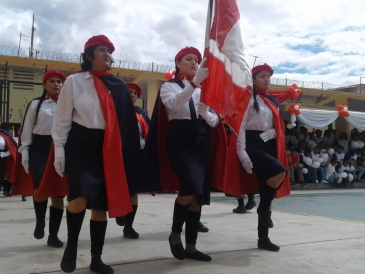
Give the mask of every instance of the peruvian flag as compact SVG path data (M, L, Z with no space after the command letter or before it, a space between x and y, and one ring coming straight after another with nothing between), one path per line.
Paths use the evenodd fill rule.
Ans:
M247 57L246 48L242 38L240 23L240 15L237 0L210 0L208 10L205 44L205 51L204 56L207 58L206 65L209 69L209 77L203 82L201 100L221 115L225 119L225 123L229 125L238 133L245 112L252 95L252 77Z

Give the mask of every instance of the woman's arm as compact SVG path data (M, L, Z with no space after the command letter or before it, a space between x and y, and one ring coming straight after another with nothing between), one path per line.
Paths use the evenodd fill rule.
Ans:
M23 122L21 137L21 146L18 150L20 153L24 150L29 150L29 146L32 144L33 136L33 130L35 121L36 111L37 106L39 102L38 100L35 100L31 101L27 111L25 119Z
M160 91L160 96L163 103L166 107L175 111L179 111L189 100L194 92L195 89L193 87L190 83L183 88L185 89L180 90L177 92L173 89L172 83L167 82L162 85Z
M64 146L67 140L67 138L72 126L73 104L73 98L72 77L68 77L61 90L58 100L54 116L52 131L52 137L54 142L55 150L55 157L64 157Z

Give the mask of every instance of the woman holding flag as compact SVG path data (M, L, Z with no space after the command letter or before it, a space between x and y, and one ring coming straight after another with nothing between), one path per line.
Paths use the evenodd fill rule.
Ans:
M273 70L269 65L266 64L257 66L252 69L253 87L253 96L246 111L240 130L237 143L237 152L243 167L248 174L255 172L258 179L260 198L260 203L257 210L258 216L258 248L274 251L279 251L280 247L272 243L268 237L269 228L273 228L273 223L271 219L271 203L275 196L280 197L290 194L290 188L287 173L288 165L285 142L285 128L284 123L279 111L280 103L274 96L268 94L268 90L270 83L270 78L273 74Z
M90 38L85 44L81 67L83 71L69 76L65 83L56 109L52 133L55 146L55 167L60 176L67 175L68 189L67 223L68 235L67 245L60 265L62 270L66 272L72 272L76 269L77 249L77 244L85 213L85 208L91 208L90 232L91 242L91 260L90 269L97 273L115 273L112 268L102 262L101 258L107 225L106 210L110 217L118 217L127 215L132 209L128 188L128 184L136 184L136 177L138 170L140 148L138 128L135 112L126 84L120 79L109 73L109 68L112 63L112 53L115 49L113 44L105 35L98 35Z
M21 163L24 169L27 174L21 179L15 180L14 193L24 195L27 193L17 193L16 188L21 189L25 186L15 186L21 184L33 183L33 192L34 190L33 202L36 218L36 226L34 232L34 237L41 240L44 236L45 218L48 202L48 198L40 198L36 196L39 189L46 170L46 165L50 152L52 141L51 131L52 129L54 114L59 94L66 77L63 73L56 70L49 70L43 77L43 86L44 90L41 97L33 100L28 105L20 137L20 146L18 150L21 154ZM50 208L48 245L58 248L63 247L63 242L58 239L58 233L62 218L64 205L63 196L58 197L51 197L52 204ZM20 165L17 171L16 177L25 172L19 170Z

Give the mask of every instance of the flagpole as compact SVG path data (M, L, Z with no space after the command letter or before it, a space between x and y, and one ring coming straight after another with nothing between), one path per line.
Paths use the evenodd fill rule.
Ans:
M204 58L207 58L208 56L210 40L210 34L212 17L214 0L209 0L207 16L207 21L205 38L204 53ZM198 120L198 130L197 135L195 139L195 144L199 144L203 134L205 130L204 127L202 130L202 117L203 116L199 115ZM203 82L201 88L201 92L200 97L201 99L201 94L205 91L204 82Z

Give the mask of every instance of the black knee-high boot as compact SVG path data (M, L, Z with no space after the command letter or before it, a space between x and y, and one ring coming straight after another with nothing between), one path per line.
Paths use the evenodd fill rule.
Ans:
M95 272L101 274L110 274L114 273L114 272L113 268L103 263L101 259L102 252L104 244L107 225L107 221L102 222L98 221L90 220L90 228L91 248L91 252L92 260L90 265L90 269Z
M186 218L186 216L191 204L186 205L182 205L175 201L173 217L172 230L172 232L176 233L180 233L182 232L182 228Z
M139 238L139 234L132 228L135 217L137 211L138 205L132 205L133 211L127 214L126 217L126 222L123 231L124 238L125 237L133 239L137 239Z
M273 223L271 219L270 208L272 200L274 199L278 188L273 188L269 186L265 183L260 184L260 201L259 206L257 210L261 223L265 226L269 228L273 228Z
M64 210L62 209L58 209L54 207L50 206L49 228L49 234L47 244L54 247L59 248L63 246L63 242L59 240L58 235L59 230Z
M44 237L45 219L46 211L47 209L48 199L42 202L37 202L33 199L34 208L36 217L36 226L34 232L34 237L37 239L41 239Z
M279 251L280 249L280 247L276 245L271 242L268 236L269 232L269 228L262 224L261 220L260 222L260 217L258 217L258 245L257 243L258 248L267 250L272 251ZM271 216L271 211L270 213L270 218Z
M198 229L201 215L201 211L197 212L192 211L188 211L187 216L186 214L185 229L185 239L186 245L196 245L197 238L198 234ZM195 260L204 261L211 261L211 257L208 255L201 252L197 250L195 253L186 252L185 254L186 258L195 259Z
M173 217L172 230L172 232L176 233L180 233L182 232L182 228L186 218L187 213L190 207L190 204L186 205L182 205L175 201ZM169 242L171 251L174 257L180 260L184 260L185 258L185 251L181 243L173 245L172 244L170 236L169 238Z
M188 211L186 216L185 227L185 241L187 245L196 245L197 235L198 237L198 228L201 215L201 212Z
M79 234L81 229L85 214L85 210L78 213L71 213L67 209L66 214L68 233L68 238L66 247L63 256L60 266L63 271L68 273L73 272L76 268L77 249Z

